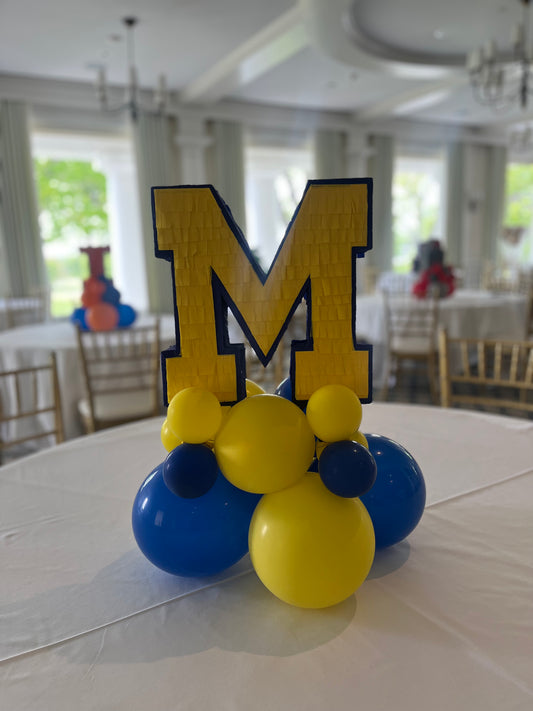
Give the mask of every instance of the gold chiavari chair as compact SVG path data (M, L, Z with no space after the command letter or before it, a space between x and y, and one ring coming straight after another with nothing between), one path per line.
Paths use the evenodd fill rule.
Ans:
M439 313L437 296L419 299L409 294L390 294L384 290L383 294L387 341L386 366L383 385L380 395L381 399L387 400L391 379L394 375L398 381L407 362L425 366L428 378L430 395L433 402L438 403L437 364L437 329Z
M489 339L450 338L444 329L439 332L439 363L441 394L441 405L445 407L464 407L472 409L482 409L510 415L525 415L533 413L533 342Z
M5 297L4 303L6 327L10 328L44 322L48 316L48 292L44 290L31 295L20 297Z
M160 414L161 408L161 396L159 387L160 361L160 326L158 318L152 325L108 331L77 331L78 350L81 362L86 394L78 403L78 411L86 431L90 432Z
M51 353L49 363L41 365L0 372L0 464L4 451L16 456L30 452L29 443L46 438L55 438L56 444L64 441L64 433L59 385L55 353Z

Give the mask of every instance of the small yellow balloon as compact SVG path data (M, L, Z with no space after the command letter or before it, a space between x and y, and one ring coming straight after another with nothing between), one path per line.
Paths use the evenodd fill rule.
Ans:
M187 443L200 444L214 438L220 426L222 418L222 411L219 401L211 391L198 387L191 387L179 391L170 401L167 412L167 418L168 426L176 437Z
M316 436L325 442L331 442L345 440L349 440L352 433L359 428L362 418L362 407L359 399L353 391L344 385L336 384L330 384L320 388L313 393L308 402L306 412L311 428Z
M174 449L181 444L182 444L182 440L176 437L170 429L168 425L167 419L165 419L162 426L161 431L161 440L164 447L168 452L172 451Z
M265 394L265 390L258 384L251 380L246 379L246 390L247 398L254 395Z
M317 440L315 445L316 451L316 456L318 460L326 446L331 443L320 441L322 440Z
M249 532L249 547L252 564L259 578L272 593L285 602L302 608L322 608L336 604L349 597L365 580L371 568L375 551L374 529L368 512L359 499L342 498L329 492L315 473L308 473L302 480L292 487L262 497L253 514Z
M265 493L279 490L292 485L305 475L314 455L314 437L304 414L294 403L274 395L263 394L249 397L233 406L229 415L215 438L215 452L219 466L224 475L234 486L253 493Z
M369 449L368 441L367 440L364 434L358 430L355 430L350 437L351 440L357 442L361 444L367 449Z

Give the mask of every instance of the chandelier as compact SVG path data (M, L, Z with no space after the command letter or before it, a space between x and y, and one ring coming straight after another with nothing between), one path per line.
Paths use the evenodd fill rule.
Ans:
M476 49L469 53L467 61L467 67L474 96L480 103L498 110L512 107L516 102L523 109L527 109L529 96L533 89L531 85L532 59L530 41L530 24L529 9L531 4L530 0L520 0L522 7L522 20L514 27L511 50L506 52L499 52L495 42L491 40L483 47Z
M138 18L130 16L122 19L126 32L128 82L123 100L116 104L110 103L108 86L104 67L98 67L97 90L100 106L104 111L115 112L128 111L132 120L136 121L140 113L156 114L163 115L167 109L168 95L165 74L160 75L157 88L153 92L153 103L149 105L143 105L140 100L139 92L138 73L135 63L134 30L138 22Z

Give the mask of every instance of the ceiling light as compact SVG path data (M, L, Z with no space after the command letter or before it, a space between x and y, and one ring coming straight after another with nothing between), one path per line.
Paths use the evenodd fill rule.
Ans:
M100 105L103 110L111 112L128 111L132 120L136 121L140 113L159 114L164 114L167 106L168 99L165 75L160 75L157 88L153 92L153 104L149 106L142 105L139 98L138 72L135 63L134 29L138 22L138 17L124 17L122 21L126 29L127 59L128 81L126 85L126 92L124 100L113 106L109 101L107 81L104 67L100 66L98 69L97 88Z
M529 96L532 91L531 80L532 65L530 27L530 0L520 0L522 5L522 20L515 26L512 38L512 52L504 53L498 51L495 41L491 39L486 45L469 53L467 60L467 67L474 96L481 104L492 107L497 110L509 108L518 103L522 109L527 109Z

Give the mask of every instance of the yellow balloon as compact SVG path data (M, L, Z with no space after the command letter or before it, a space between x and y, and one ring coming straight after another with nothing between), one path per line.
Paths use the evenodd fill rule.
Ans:
M247 397L260 394L265 394L265 390L258 384L251 380L246 379L246 391Z
M191 387L179 391L170 401L167 412L167 418L168 426L176 437L187 443L200 444L214 438L220 426L222 418L222 411L219 401L211 391L198 387Z
M326 442L349 440L352 433L359 428L362 418L362 407L359 399L353 391L344 385L336 384L330 384L320 388L313 393L308 402L306 412L312 430L317 437Z
M168 425L167 419L165 419L162 426L161 431L161 440L163 445L165 449L169 452L171 451L183 442L173 434Z
M279 490L292 485L305 475L314 455L314 437L304 414L294 403L274 395L263 394L249 397L233 406L229 415L215 438L215 452L219 466L224 475L234 486L253 493L265 493Z
M364 434L358 430L357 430L351 434L350 439L361 444L368 449L369 449L368 441L367 440Z
M259 578L272 593L287 603L303 608L321 608L336 604L349 597L365 580L371 568L375 551L374 529L368 512L360 500L339 497L328 491L317 474L309 473L299 482L290 488L263 496L253 514L249 531L249 548L252 563Z
M315 445L316 449L316 455L317 459L319 459L323 451L328 444L331 444L328 442L324 442L320 440L317 440Z

